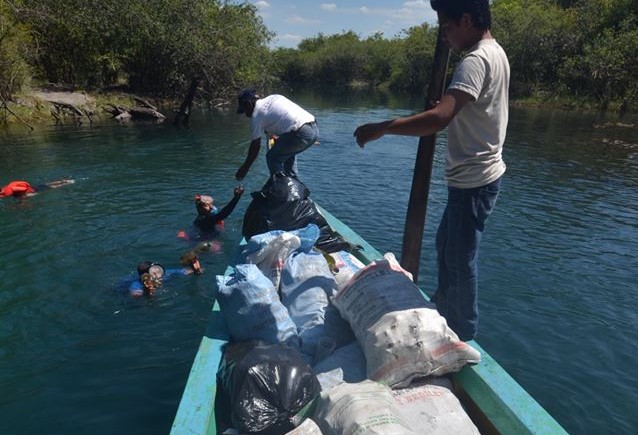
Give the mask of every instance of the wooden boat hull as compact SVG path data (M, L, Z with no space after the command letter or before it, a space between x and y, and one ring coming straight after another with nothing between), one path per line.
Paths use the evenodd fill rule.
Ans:
M481 364L467 366L452 376L455 392L465 407L469 415L482 433L519 435L526 434L563 434L567 433L549 413L533 398L485 351L475 341L468 343L481 352ZM215 302L210 320L201 342L186 384L171 431L171 435L194 434L216 434L216 428L214 407L216 388L216 373L221 357L222 346L227 342L228 334L219 309L219 305ZM382 258L382 254L374 248L343 223L324 209L319 209L332 228L348 241L364 248L356 254L362 262L368 263L376 259Z

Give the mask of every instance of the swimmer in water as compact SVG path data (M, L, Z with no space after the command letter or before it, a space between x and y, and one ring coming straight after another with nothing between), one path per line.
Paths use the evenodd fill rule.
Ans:
M32 186L29 182L21 180L15 180L0 188L0 198L8 197L11 196L15 198L21 198L35 195L40 192L48 189L52 189L75 183L75 180L71 179L62 179L53 181L40 185Z
M223 229L223 220L227 218L234 210L241 196L244 192L244 188L239 186L234 189L234 195L230 202L219 211L215 211L213 203L214 203L214 199L210 196L206 195L195 195L195 204L198 215L194 222L195 226L202 231L207 232L214 232L220 224Z
M154 262L146 261L139 263L137 267L139 278L130 283L128 290L130 295L135 297L144 296L153 296L158 288L162 285L164 281L174 276L184 275L199 274L203 273L198 257L189 253L182 256L181 260L182 264L187 267L176 269L165 269L163 265Z

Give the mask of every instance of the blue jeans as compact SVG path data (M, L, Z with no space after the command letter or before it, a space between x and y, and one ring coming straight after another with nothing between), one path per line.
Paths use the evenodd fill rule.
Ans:
M271 175L277 172L283 171L293 176L297 176L297 172L296 155L300 153L315 143L318 139L318 129L316 123L314 122L302 125L298 130L283 134L277 138L273 147L267 152L266 157L267 164Z
M448 201L437 232L436 241L438 268L438 288L432 298L440 314L446 318L448 324L461 340L466 341L473 339L478 331L478 260L479 246L486 221L493 209L497 199L501 183L501 178L489 184L478 188L464 189L448 187Z

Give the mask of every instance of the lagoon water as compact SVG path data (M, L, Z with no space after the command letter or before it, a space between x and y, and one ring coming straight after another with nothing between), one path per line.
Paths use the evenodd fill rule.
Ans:
M258 190L267 178L264 158L261 154L244 183L247 191L220 238L221 251L202 256L205 275L180 277L167 282L154 299L133 299L118 291L123 279L133 276L136 263L149 258L172 268L192 245L176 237L177 230L188 229L194 217L193 196L198 193L212 194L220 206L232 197L235 170L242 163L248 143L248 120L232 112L195 111L189 130L174 128L170 125L139 124L47 127L30 132L18 128L0 135L0 184L19 178L35 184L70 176L77 183L21 200L0 200L0 434L168 434L211 307L215 275L223 273L240 237L242 217L252 191ZM638 284L638 118L530 109L512 109L505 155L508 168L501 196L485 232L480 259L480 331L477 341L572 434L632 434L638 432L638 415L635 410L638 387ZM301 93L293 97L318 117L322 141L300 157L300 177L311 190L311 198L349 225L380 251L399 254L417 139L386 137L359 150L351 133L360 123L409 114L422 103L384 95L328 95ZM447 198L442 174L446 137L439 136L418 282L430 294L435 285L434 233Z

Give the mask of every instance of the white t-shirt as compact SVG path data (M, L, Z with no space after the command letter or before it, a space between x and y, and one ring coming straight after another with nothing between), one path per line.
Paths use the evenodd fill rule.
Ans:
M448 89L458 89L472 96L476 100L467 103L448 125L448 150L445 174L449 186L460 188L471 188L483 186L496 180L505 172L506 166L502 159L502 149L505 138L508 121L508 94L510 71L508 59L502 47L493 39L481 39L463 58L456 68Z
M251 124L252 140L260 138L265 133L268 135L281 135L288 132L296 130L306 123L315 122L315 117L311 114L293 102L281 95L274 94L257 100L255 106L251 119Z

